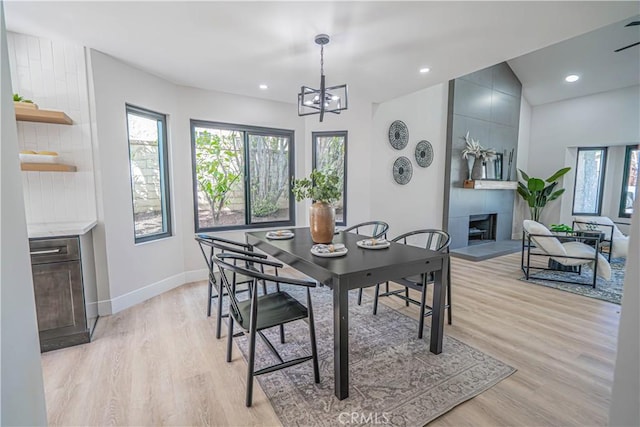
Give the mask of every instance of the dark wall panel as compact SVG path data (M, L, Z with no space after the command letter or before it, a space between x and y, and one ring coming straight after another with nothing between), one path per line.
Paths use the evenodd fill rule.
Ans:
M445 205L443 222L452 238L451 249L468 246L468 219L470 215L490 213L497 213L497 240L509 240L511 236L515 190L475 190L463 188L463 182L468 176L467 161L461 158L461 153L465 146L464 136L467 132L485 148L493 148L499 153L513 149L517 150L521 94L522 86L508 64L502 63L450 81L450 99L448 115L447 138L448 167L445 182ZM516 151L512 164L510 180L515 180ZM506 177L507 157L504 161L504 180Z

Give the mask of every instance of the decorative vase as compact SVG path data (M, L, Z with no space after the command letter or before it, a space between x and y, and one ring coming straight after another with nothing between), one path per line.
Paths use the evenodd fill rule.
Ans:
M335 208L328 203L314 202L310 208L310 221L309 219L311 236L314 243L325 244L331 243L333 239L335 230Z
M468 172L468 180L472 180L472 174L473 166L475 161L475 157L471 156L468 156L466 160L467 160Z
M486 166L481 158L475 158L471 174L472 179L475 180L480 180L485 178L486 174L485 170Z

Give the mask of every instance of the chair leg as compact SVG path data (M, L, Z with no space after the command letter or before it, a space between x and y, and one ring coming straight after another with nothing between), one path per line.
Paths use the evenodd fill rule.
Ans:
M211 315L212 304L213 294L213 284L210 279L208 283L208 300L207 313L207 317L210 317Z
M253 376L254 376L255 356L256 332L255 325L252 325L249 337L249 349L247 381L246 390L246 406L250 407L252 404Z
M378 304L379 294L380 284L376 284L375 286L375 290L373 306L373 315L376 315L377 313Z
M422 288L421 299L419 318L419 322L418 339L422 339L423 335L424 323L424 318L426 298L426 284L424 279Z
M361 305L362 302L363 288L359 288L358 294L358 298L357 305Z
M409 307L409 300L408 302L409 294L409 288L407 288L409 287L405 288L405 298L406 296L407 300L405 300L405 306L408 307Z
M220 288L218 290L217 304L216 323L216 338L218 339L221 337L222 317L223 302L224 294L222 284L220 284Z
M230 313L228 317L229 321L228 323L227 340L227 353L226 360L227 362L231 362L232 358L233 341L233 337L234 321L233 317Z
M312 305L309 290L308 291L307 299L310 337L312 354L312 358L314 373L314 379L315 383L320 383L319 365L317 348L315 332L315 326Z
M279 327L280 337L280 341L283 345L285 342L285 336L284 325L280 325Z
M384 284L386 285L385 292L388 293L389 291L389 283L388 281Z
M447 313L448 317L448 324L451 325L452 323L452 305L451 284L451 270L450 268L451 262L448 263L447 280L446 288L447 294L447 299L448 309Z

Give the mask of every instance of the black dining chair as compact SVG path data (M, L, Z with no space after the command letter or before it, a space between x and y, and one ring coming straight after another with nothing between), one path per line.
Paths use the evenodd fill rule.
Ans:
M380 221L368 221L351 226L341 230L343 232L352 232L356 234L378 239L377 238L383 237L386 238L389 226L386 222ZM358 292L358 299L357 304L361 306L363 292L363 288L360 288Z
M426 304L427 285L434 282L433 273L428 273L425 278L425 274L394 280L392 281L399 284L405 288L403 289L390 290L386 281L386 291L380 294L380 284L376 285L375 290L373 308L373 315L377 314L377 310L379 297L394 296L404 300L407 307L411 303L420 306L418 338L422 338L425 317L432 315L433 308ZM418 246L440 252L449 253L450 236L447 232L441 230L429 229L423 229L405 233L391 240L392 242L396 242ZM447 309L448 319L448 324L452 324L451 284L450 271L450 263L448 264L447 279L445 284L446 294L446 302L445 309ZM417 290L421 293L421 297L420 301L410 298L409 289Z
M254 268L247 268L247 265L255 266L280 268L283 264L267 260L228 253L219 253L213 256L214 262L222 272L221 279L230 301L227 349L227 362L231 362L233 345L234 325L237 324L244 333L249 333L249 345L246 399L246 406L250 407L252 403L253 377L272 372L312 360L315 384L320 382L319 368L314 321L310 289L316 286L316 282L277 275L264 273ZM262 331L277 326L282 328L284 324L302 319L308 319L311 348L311 356L304 356L285 361ZM256 336L260 336L270 350L281 363L255 370ZM251 278L249 289L250 298L242 301L237 298L236 285L231 277L238 274ZM281 284L306 287L306 307L288 293L279 289ZM276 283L279 291L258 296L257 286L259 281ZM239 261L246 266L238 265Z
M220 283L220 275L219 271L215 271L213 258L216 253L233 253L265 259L268 256L253 252L253 246L249 244L239 242L224 238L202 234L198 234L195 238L203 255L209 271L208 290L207 316L211 317L212 305L212 301L217 298L216 329L216 338L221 338L221 331L222 319L227 317L229 313L223 313L223 300L226 293ZM254 279L240 274L234 276L236 285L248 284ZM245 292L249 290L247 286L238 292ZM267 292L266 286L263 282L263 293ZM215 296L213 293L214 287L216 291Z

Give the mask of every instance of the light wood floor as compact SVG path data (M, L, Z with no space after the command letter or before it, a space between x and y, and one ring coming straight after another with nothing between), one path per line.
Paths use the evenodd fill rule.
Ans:
M246 364L237 350L232 364L224 363L225 340L215 340L214 319L206 317L206 282L186 285L112 316L101 318L91 344L45 353L42 358L49 424L54 425L281 425L257 381L254 391L254 407L244 408ZM434 421L432 426L606 426L611 392L620 306L520 281L519 253L477 263L452 258L454 324L446 327L445 332L515 367L519 371L495 386ZM415 318L416 308L405 309L401 300L382 298Z

